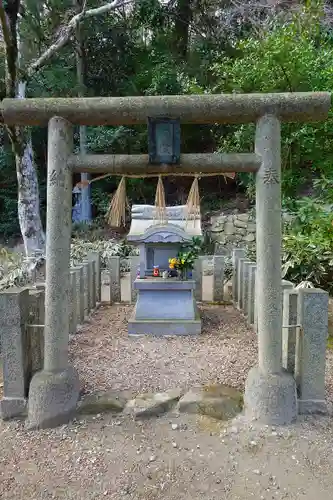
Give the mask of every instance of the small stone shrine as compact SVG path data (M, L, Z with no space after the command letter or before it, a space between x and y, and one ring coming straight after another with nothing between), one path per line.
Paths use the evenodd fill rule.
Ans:
M194 295L195 283L193 279L180 280L177 278L163 277L163 273L169 269L169 258L176 257L182 243L190 242L192 237L202 237L200 213L190 217L187 214L188 206L165 207L165 221L158 220L156 207L147 205L133 205L132 210L132 217L131 226L128 236L128 241L138 246L140 251L140 266L134 286L138 293L136 306L128 324L129 335L140 335L144 334L161 335L188 335L201 333L201 322ZM158 269L159 276L153 276L153 268Z

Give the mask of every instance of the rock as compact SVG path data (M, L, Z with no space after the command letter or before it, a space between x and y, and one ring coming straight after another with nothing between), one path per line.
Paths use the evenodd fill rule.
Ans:
M247 231L250 233L252 232L256 232L256 224L254 223L248 223L247 227Z
M161 393L152 393L142 394L131 400L127 404L125 408L125 413L134 416L134 418L147 418L153 416L158 416L170 410L180 398L182 395L181 389L174 389Z
M237 218L240 222L241 221L247 222L250 218L250 214L248 213L240 213L242 214L237 214Z
M177 425L179 424L173 423L171 427L172 427L172 430L177 430L179 426Z
M236 227L235 225L236 234L239 235L245 235L247 234L247 230L245 228L241 227Z
M227 235L231 235L235 233L235 228L233 223L231 222L227 222L224 227L224 233Z
M83 400L79 401L78 410L81 414L90 414L111 412L112 413L117 413L122 412L125 406L127 401L123 395L119 393L112 391L106 392L100 392L86 396Z
M217 233L216 235L216 239L218 242L218 243L223 245L226 244L227 240L225 234L223 233Z
M234 226L240 228L246 228L247 226L247 222L240 220L237 218L235 218L234 222Z
M221 420L226 420L235 417L242 409L242 405L243 399L241 393L235 389L224 385L213 385L200 388L193 388L181 398L178 404L178 409L180 412L191 413L195 413L212 417Z
M255 234L251 233L249 234L248 234L245 236L244 236L243 240L246 242L254 242L255 240Z

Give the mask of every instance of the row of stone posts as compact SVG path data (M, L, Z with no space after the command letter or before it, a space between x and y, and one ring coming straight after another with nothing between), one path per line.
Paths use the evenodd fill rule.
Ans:
M30 382L33 375L44 368L44 364L45 290L45 282L40 282L31 287L17 288L10 288L0 292L0 320L1 352L3 368L3 397L0 401L0 416L5 419L16 416L25 411ZM89 253L85 260L78 265L70 268L70 280L68 292L68 321L69 329L66 336L75 334L79 326L87 320L89 315L98 305L101 301L101 273L100 256L98 252Z
M298 396L298 413L322 413L326 412L325 395L325 380L326 348L328 332L328 293L320 289L296 287L289 281L281 279L282 311L282 330L281 335L282 341L281 356L283 369L293 375L296 382ZM247 258L245 249L235 249L233 253L233 300L235 307L241 311L249 325L257 332L257 310L260 306L256 299L258 295L258 289L261 285L257 280L257 265Z

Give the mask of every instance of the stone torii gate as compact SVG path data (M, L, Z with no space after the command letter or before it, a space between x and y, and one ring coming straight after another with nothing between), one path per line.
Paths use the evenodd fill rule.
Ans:
M52 426L67 422L75 411L79 395L79 382L77 374L68 362L68 340L69 332L68 303L71 226L71 206L72 174L78 172L129 174L192 173L253 172L256 176L257 258L258 345L259 349L258 364L248 375L245 391L245 414L262 422L287 424L294 420L297 414L296 388L294 378L282 369L282 300L281 277L281 195L280 122L308 122L326 120L331 104L331 94L323 92L317 93L175 96L108 98L86 98L4 99L0 106L0 122L9 125L48 126L47 234L46 249L45 344L44 369L33 377L29 392L28 425L32 428ZM129 125L146 123L149 117L161 117L180 118L181 123L256 123L255 154L203 154L181 155L180 165L156 166L149 164L147 155L91 155L79 156L73 154L73 125Z

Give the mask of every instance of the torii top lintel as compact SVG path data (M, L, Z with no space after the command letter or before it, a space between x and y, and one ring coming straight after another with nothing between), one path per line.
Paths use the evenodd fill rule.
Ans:
M203 124L246 123L255 122L262 116L268 114L276 115L282 122L310 122L326 120L331 104L331 94L327 92L304 92L302 93L249 94L178 95L174 96L99 97L87 98L38 98L16 99L5 98L0 104L0 122L9 125L20 125L45 126L53 116L61 116L76 125L124 125L143 124L147 122L148 117L167 116L171 118L179 118L182 123L194 123Z

